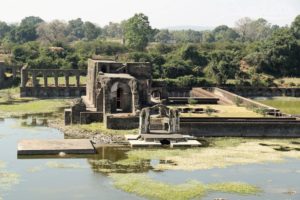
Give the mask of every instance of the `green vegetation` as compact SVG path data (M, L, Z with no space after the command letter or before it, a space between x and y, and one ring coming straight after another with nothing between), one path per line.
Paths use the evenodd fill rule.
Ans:
M152 199L158 199L162 200L167 199L182 200L187 199L200 198L207 194L207 192L220 192L233 193L243 195L252 195L261 192L257 187L248 184L242 183L225 183L209 184L205 184L195 181L189 181L182 184L176 185L160 182L153 180L144 174L111 174L112 179L113 177L115 187L116 187L126 192L132 193L144 197Z
M12 186L18 184L19 182L20 177L19 174L12 172L10 172L6 170L6 166L4 162L2 161L0 161L0 188L1 194L4 191L11 189ZM1 199L2 199L1 195L0 198Z
M270 106L277 108L282 112L289 114L300 114L300 100L296 98L290 97L273 97L275 98L270 98L262 100L262 99L255 100L257 101Z
M300 63L299 56L300 48L299 35L300 25L299 21L300 15L296 17L293 23L288 27L273 25L264 19L257 19L243 18L237 21L235 28L221 25L210 31L200 31L188 30L174 31L153 29L147 16L139 12L132 17L119 23L110 23L104 27L100 27L88 21L83 21L79 18L65 22L57 20L46 22L42 18L32 16L24 18L18 25L0 22L0 54L12 54L8 61L13 65L21 65L28 64L31 68L78 69L86 69L88 57L116 59L120 61L144 61L151 62L153 66L153 78L166 80L168 86L178 86L182 87L202 85L221 85L230 83L239 86L273 86L275 79L300 76ZM295 81L289 86L297 85Z
M161 162L153 166L154 170L196 170L218 168L228 167L234 165L250 164L268 162L280 162L285 160L285 158L296 158L300 159L300 151L298 151L299 147L299 139L254 139L232 138L221 138L217 139L209 139L211 146L206 148L174 149L135 149L127 152L128 158L118 161L119 164L126 163L126 167L130 163L140 163L144 160L158 160L169 161L167 162ZM281 149L285 149L285 151L281 151Z
M123 135L134 134L138 134L138 129L125 130L121 130L107 129L103 123L91 123L93 124L83 125L75 125L73 126L77 128L76 129L82 130L95 133L99 133L109 135Z
M52 99L48 100L36 100L23 103L22 102L18 103L14 103L9 105L0 105L0 116L5 117L13 116L15 117L19 117L24 115L33 114L43 114L52 113L57 111L68 106L68 102L67 100L59 99Z

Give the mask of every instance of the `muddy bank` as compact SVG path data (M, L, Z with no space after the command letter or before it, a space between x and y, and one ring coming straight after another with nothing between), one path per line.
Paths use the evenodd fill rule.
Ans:
M55 119L49 119L48 122L48 126L52 128L55 128L59 130L64 133L65 140L66 139L89 139L93 141L96 145L107 144L124 144L126 138L122 135L115 135L109 134L111 135L101 133L100 131L89 131L81 129L75 126L65 126L64 123L63 119L57 119L59 118Z

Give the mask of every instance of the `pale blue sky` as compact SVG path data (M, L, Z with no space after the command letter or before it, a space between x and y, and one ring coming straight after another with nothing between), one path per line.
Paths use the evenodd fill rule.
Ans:
M55 19L68 20L80 17L84 20L89 20L102 26L111 21L118 22L124 19L131 17L134 13L141 12L149 16L152 27L160 28L172 26L188 25L201 26L215 26L223 24L233 26L236 20L243 17L257 18L261 17L266 19L273 24L283 25L290 24L297 15L300 14L300 0L86 0L82 1L78 0L0 0L1 4L0 20L10 22L18 22L23 18L30 15L39 16L48 21Z

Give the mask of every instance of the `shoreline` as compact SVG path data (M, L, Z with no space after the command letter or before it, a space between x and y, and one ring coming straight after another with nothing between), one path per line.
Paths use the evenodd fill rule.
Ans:
M48 121L47 127L54 128L60 131L64 134L64 138L67 139L90 139L94 144L98 146L102 144L118 144L122 143L122 145L125 141L125 136L121 135L104 134L97 131L89 131L76 128L76 126L71 126L73 125L66 126L64 125L64 121L61 119L53 119L49 118Z

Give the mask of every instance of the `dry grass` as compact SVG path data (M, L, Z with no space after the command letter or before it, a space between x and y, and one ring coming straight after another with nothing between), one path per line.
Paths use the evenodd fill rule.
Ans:
M248 109L244 107L239 107L235 105L222 105L211 104L207 105L189 105L171 106L172 107L183 107L198 108L202 108L206 109L208 107L218 111L219 112L213 113L210 114L212 115L209 115L205 113L201 114L197 113L181 113L180 116L185 117L263 117L262 115Z

